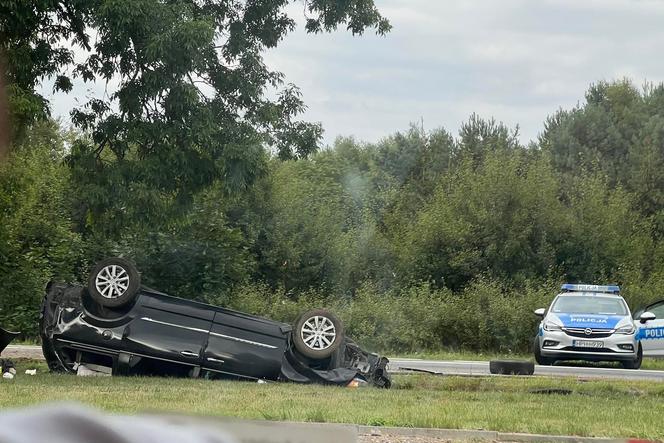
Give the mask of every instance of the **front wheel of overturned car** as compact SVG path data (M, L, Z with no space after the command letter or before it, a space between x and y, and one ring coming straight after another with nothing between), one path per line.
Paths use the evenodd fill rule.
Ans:
M110 308L116 308L127 304L134 300L140 287L140 275L135 265L127 260L121 258L113 257L98 262L92 270L88 284L88 291L92 299L102 306Z
M323 309L317 309L305 313L300 316L296 322L293 334L293 342L296 349L303 355L308 358L315 359L324 359L330 357L336 349L338 349L344 338L343 324L335 315L328 311Z

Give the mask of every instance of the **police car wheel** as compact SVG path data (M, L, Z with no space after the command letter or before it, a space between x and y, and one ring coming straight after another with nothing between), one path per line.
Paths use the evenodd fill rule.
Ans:
M550 366L554 365L556 361L552 359L545 357L541 356L538 352L535 356L535 360L538 365L545 366Z
M541 355L539 345L539 341L536 337L534 345L534 354L535 360L538 365L549 366L553 365L555 362L555 360L550 358L545 357Z
M622 364L623 368L628 369L635 369L633 370L639 369L642 363L642 358L643 358L641 346L639 344L639 348L637 353L637 357L635 360L622 362Z
M517 375L534 375L534 363L530 361L520 360L492 360L489 364L490 374Z

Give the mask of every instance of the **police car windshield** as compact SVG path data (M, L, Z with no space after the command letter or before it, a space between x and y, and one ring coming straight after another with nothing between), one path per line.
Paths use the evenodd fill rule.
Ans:
M591 296L575 295L565 295L557 298L552 308L553 313L587 314L608 315L627 315L627 311L624 303L620 298L614 297Z

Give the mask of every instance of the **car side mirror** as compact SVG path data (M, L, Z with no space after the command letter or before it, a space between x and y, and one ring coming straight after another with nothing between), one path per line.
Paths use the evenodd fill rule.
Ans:
M544 317L545 313L545 308L540 308L535 310L534 309L534 314L540 317Z
M642 323L646 323L647 321L651 321L656 319L656 315L654 313L646 311L640 315L640 322Z

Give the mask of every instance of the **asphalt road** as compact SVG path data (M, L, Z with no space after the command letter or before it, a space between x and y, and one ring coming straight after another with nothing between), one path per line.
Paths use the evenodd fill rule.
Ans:
M647 380L664 381L664 371L650 370L628 370L616 368L606 368L571 366L563 366L559 364L555 366L535 366L535 375L550 376L562 376L586 378L596 378L634 380ZM412 370L435 373L442 375L485 376L490 375L488 361L441 361L410 359L390 359L389 370L393 372L413 372ZM41 347L25 345L9 345L2 353L3 358L22 358L43 359Z
M586 378L597 378L631 380L647 380L664 381L664 371L656 370L629 370L617 368L606 368L575 366L563 366L559 363L555 366L535 366L535 375L546 376L562 376ZM406 359L390 359L388 370L395 372L414 370L445 375L483 376L490 375L488 361L441 361Z
M41 347L40 346L20 345L8 345L2 353L2 357L10 359L13 358L27 358L40 360L44 359Z

